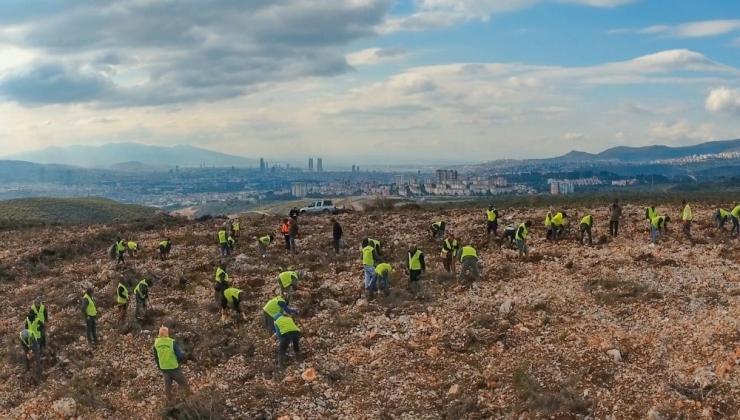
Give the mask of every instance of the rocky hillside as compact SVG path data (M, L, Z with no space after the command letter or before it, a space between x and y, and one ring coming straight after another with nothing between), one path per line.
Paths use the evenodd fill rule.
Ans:
M91 223L104 223L112 221L129 221L150 218L158 212L157 208L126 204L103 198L92 197L86 198L61 198L39 197L5 200L0 200L0 222L11 225L15 222Z
M265 260L257 257L253 235L278 231L278 217L241 220L246 232L227 269L236 284L247 292L248 321L231 319L222 325L213 297L212 280L219 255L214 238L220 221L196 222L174 219L73 229L43 227L0 233L0 264L1 328L0 409L8 418L50 419L63 410L80 419L600 419L738 418L740 380L734 370L740 359L738 245L710 224L712 207L694 207L696 242L684 240L676 223L661 245L651 247L641 206L625 207L627 220L618 239L590 247L578 247L573 234L557 243L544 242L543 210L500 209L505 221L535 220L531 262L517 262L515 251L486 242L483 211L459 210L430 213L422 210L340 215L352 251L347 259L329 255L330 223L323 216L303 219L298 256L287 256L279 243ZM389 260L396 265L414 242L426 251L428 272L423 279L426 297L415 300L406 290L408 281L398 269L391 296L370 302L360 297L361 269L356 243L367 234L385 241ZM261 306L276 293L276 276L284 269L304 269L309 273L301 296L296 301L307 359L297 364L291 357L284 372L276 368L276 340L260 330ZM458 281L445 274L438 259L439 245L429 238L427 225L441 217L463 241L478 247L484 274L481 282ZM50 309L49 349L43 356L44 377L40 383L25 373L17 337L29 304L40 291ZM188 356L184 371L196 395L188 401L175 386L176 402L166 407L161 376L152 358L152 346L158 326L165 324ZM133 282L143 277L152 278L150 319L139 325L129 316L125 324L116 322L114 294L118 280ZM100 347L90 349L85 340L84 322L77 305L87 282L97 289ZM144 251L120 270L105 252L118 234L138 240ZM173 238L172 260L158 262L154 248L162 235ZM597 239L607 231L606 208L595 210ZM574 208L567 211L579 219L585 209ZM659 209L678 218L679 208Z

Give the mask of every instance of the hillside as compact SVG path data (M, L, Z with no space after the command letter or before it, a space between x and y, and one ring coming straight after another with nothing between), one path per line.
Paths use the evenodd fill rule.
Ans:
M634 147L620 146L608 149L598 154L592 154L584 152L572 151L565 155L549 160L566 162L577 161L610 160L629 161L647 161L661 159L671 159L703 154L716 154L726 152L740 151L740 139L735 140L719 141L707 142L695 145L679 147L671 147L663 145L657 145L641 147Z
M8 159L20 160L44 164L52 163L88 167L107 167L125 162L138 162L143 165L160 166L197 166L202 164L209 165L223 166L255 164L258 160L216 152L187 145L178 145L169 147L159 146L151 146L134 143L109 143L101 146L82 146L52 147L36 151L22 153L6 157Z
M340 215L351 250L348 257L333 257L327 247L331 232L328 217L302 218L298 256L285 255L279 243L269 249L268 259L256 256L253 236L278 230L280 216L244 219L244 239L226 268L233 282L249 296L243 306L249 321L231 319L222 325L213 296L212 279L219 256L214 240L218 222L163 221L154 226L139 223L89 227L83 230L33 228L18 232L0 232L0 292L6 303L0 307L0 334L15 338L35 293L42 290L50 314L49 349L43 358L45 377L40 385L24 372L16 340L0 342L0 410L13 418L52 418L52 404L65 396L75 399L77 416L86 419L397 419L621 419L644 418L735 418L740 406L735 396L740 380L733 370L740 359L738 324L740 317L740 276L736 273L739 245L718 232L709 221L715 206L694 206L696 244L691 246L674 227L659 247L648 246L642 205L626 206L621 236L593 247L577 246L573 233L558 243L545 242L541 226L543 210L500 208L503 224L531 218L537 222L531 236L532 261L518 262L514 251L486 241L482 210L404 210ZM278 274L284 269L305 269L301 292L291 304L298 309L305 360L297 362L290 356L285 371L276 368L276 340L260 329L261 306L275 295ZM483 268L481 282L459 281L444 273L438 260L439 244L426 233L430 221L444 219L460 239L477 247ZM196 396L186 401L177 386L173 405L164 404L161 376L152 360L151 347L158 327L164 323L187 355L183 370ZM370 302L360 297L361 265L356 254L358 241L370 234L384 242L384 254L396 269L391 295ZM125 323L118 323L115 308L115 287L120 280L130 285L144 277L152 279L150 318L140 324L132 320L132 307ZM408 283L399 264L412 243L426 250L428 270L422 281L426 295L417 300L406 291ZM77 303L88 281L96 286L100 347L89 348ZM106 250L117 234L139 241L143 251L123 269L106 258ZM606 233L606 207L565 209L576 220L588 210L596 217L595 237ZM171 261L159 262L155 252L157 242L166 234L174 240ZM678 218L678 205L658 209Z
M120 203L115 201L102 198L45 198L30 198L6 200L0 201L0 220L31 221L57 222L64 223L106 223L114 221L126 221L146 218L154 216L158 212L155 208Z

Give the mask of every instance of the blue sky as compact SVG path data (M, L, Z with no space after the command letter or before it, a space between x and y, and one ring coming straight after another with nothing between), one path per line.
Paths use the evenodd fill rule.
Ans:
M43 7L20 0L6 0L0 7L0 143L7 154L51 146L129 141L163 145L185 143L246 156L285 159L323 155L328 169L332 158L352 157L357 162L406 159L476 162L501 158L549 157L576 149L595 153L611 146L661 144L677 146L740 137L740 10L736 1L642 0L295 0L197 1L193 0L41 1Z

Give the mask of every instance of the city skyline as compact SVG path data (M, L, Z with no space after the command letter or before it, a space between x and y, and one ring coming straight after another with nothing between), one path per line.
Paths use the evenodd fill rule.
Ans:
M651 144L682 145L740 137L740 23L734 0L717 0L709 3L669 0L382 0L307 2L291 0L281 3L220 3L204 11L200 3L134 2L50 3L49 8L13 0L4 5L0 21L0 139L7 155L52 146L132 141L155 145L188 144L240 155L281 157L284 149L296 156L321 156L327 159L376 155L420 160L477 162L505 158L539 158L557 156L573 149L594 152L618 145L639 146Z

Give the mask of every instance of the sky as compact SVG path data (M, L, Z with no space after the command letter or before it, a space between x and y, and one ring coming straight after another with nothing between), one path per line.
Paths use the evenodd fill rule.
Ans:
M477 162L508 158L537 158L557 156L573 150L597 152L613 146L686 145L707 141L740 138L740 11L735 0L203 0L1 0L0 17L0 154L7 155L52 146L137 142L154 145L188 144L226 153L277 160L312 156L330 159Z

